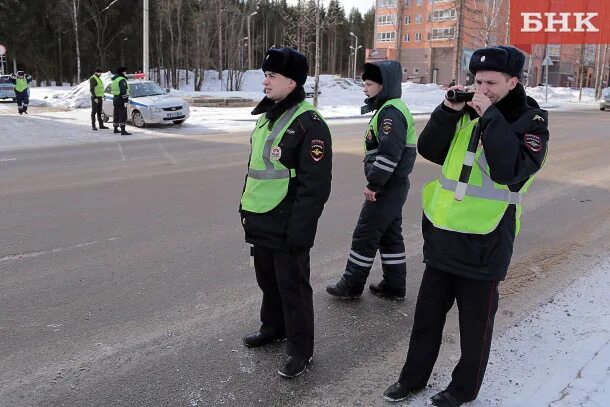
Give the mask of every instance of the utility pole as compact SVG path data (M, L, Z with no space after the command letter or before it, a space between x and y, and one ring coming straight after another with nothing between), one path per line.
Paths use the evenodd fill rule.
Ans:
M456 0L459 2L458 13L457 19L458 18L456 38L456 48L455 67L454 76L456 80L456 84L461 84L461 72L462 46L463 36L464 18L463 14L464 8L464 0Z
M353 75L353 80L357 79L356 78L357 62L357 57L358 49L361 48L362 48L362 46L358 46L358 37L352 32L350 32L350 36L353 36L355 39L355 47L353 47L354 55Z
M259 13L255 11L248 15L247 20L247 25L248 47L248 70L254 69L252 67L252 42L253 44L251 33L250 25L250 21L251 17Z
M149 0L143 0L143 71L145 79L149 79Z
M585 62L584 64L585 48L585 44L581 44L580 66L579 69L579 102L581 101L582 97L582 92L584 76L584 70Z
M316 6L316 35L315 56L314 85L313 106L317 108L318 102L319 76L320 60L320 0L318 0Z

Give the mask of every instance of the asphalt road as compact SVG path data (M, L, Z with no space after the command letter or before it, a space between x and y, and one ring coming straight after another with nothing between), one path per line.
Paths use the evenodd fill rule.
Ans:
M417 292L422 273L419 188L440 170L418 157L405 210L404 232L408 255L408 295L404 303L388 302L366 293L358 302L340 302L328 297L323 288L338 279L344 266L353 228L362 202L361 138L364 123L331 122L334 139L333 192L319 225L317 244L312 251L312 274L316 319L316 353L310 371L292 382L275 374L284 357L282 344L252 351L241 346L241 336L257 329L260 295L248 258L237 211L248 154L248 133L194 135L166 134L163 138L40 149L0 152L0 406L178 406L383 405L381 393L397 376L404 359ZM608 163L610 115L597 111L550 113L551 145L547 164L528 193L509 277L501 286L502 297L497 319L497 332L509 327L607 254L610 231L610 167ZM443 388L448 369L455 363L458 337L454 316L450 318L432 386ZM371 278L376 282L382 273L376 261ZM416 120L420 130L426 120Z

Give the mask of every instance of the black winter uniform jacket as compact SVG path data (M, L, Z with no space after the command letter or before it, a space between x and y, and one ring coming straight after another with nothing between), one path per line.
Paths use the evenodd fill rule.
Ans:
M480 120L481 133L481 141L490 170L490 176L496 183L507 185L512 192L518 191L528 179L542 167L546 154L549 135L547 111L541 109L535 100L526 96L523 86L519 84L508 95L495 104L489 107ZM480 280L498 281L504 279L512 256L515 233L515 205L510 204L497 228L488 234L483 235L453 232L437 228L423 215L422 228L424 240L424 262L436 268L465 277ZM443 164L455 133L457 123L464 114L469 114L473 118L477 117L476 111L467 106L463 111L456 111L442 104L433 112L429 121L421 133L418 142L418 151L425 158L439 165Z
M246 242L277 250L284 250L296 253L313 247L318 221L331 190L332 150L332 142L330 132L324 121L312 110L298 116L287 129L280 142L281 154L279 161L288 168L296 170L296 177L290 179L287 195L272 211L261 214L240 210ZM255 115L264 112L269 121L266 125L273 125L284 112L305 99L305 92L300 85L293 92L277 104L265 97L251 113Z
M379 113L377 121L376 138L369 131L368 126L365 140L367 152L376 149L378 153L366 155L364 159L364 172L368 182L367 188L378 193L385 187L408 183L408 175L412 172L416 156L416 149L412 147L405 147L405 141L408 125L405 117L395 106L388 106ZM379 94L366 100L361 112L365 113L378 110L388 100L400 98L402 93L401 82L402 73L398 61L383 61L373 63L378 66L382 75L383 87ZM397 164L392 173L382 167L373 165L379 156Z

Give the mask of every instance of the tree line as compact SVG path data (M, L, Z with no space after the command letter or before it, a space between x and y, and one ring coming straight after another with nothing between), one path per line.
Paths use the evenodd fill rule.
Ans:
M325 7L317 0L299 0L290 4L283 0L149 0L150 62L155 77L163 77L163 82L174 88L180 87L179 70L193 71L192 80L196 90L200 90L207 70L217 70L229 91L239 88L240 75L247 69L258 69L268 47L295 47L305 54L310 62L310 75L313 74L316 38L316 14L320 31L320 73L348 76L352 73L354 34L363 47L359 50L357 71L361 70L364 59L364 48L373 44L375 12L373 8L363 15L356 9L346 11L338 0L331 0ZM40 83L77 83L89 77L96 67L112 71L123 64L131 72L142 71L143 0L38 0L34 1L0 0L0 42L7 47L8 71L12 71L12 61L16 59L17 68L28 72Z

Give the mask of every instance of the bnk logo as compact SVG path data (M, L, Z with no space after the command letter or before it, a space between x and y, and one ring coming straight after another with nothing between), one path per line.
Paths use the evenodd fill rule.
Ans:
M610 29L607 23L610 18L610 0L512 0L510 13L511 19L511 42L518 44L589 44L610 43Z

